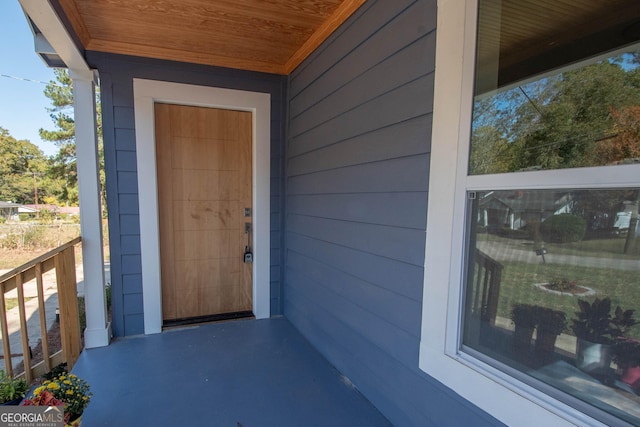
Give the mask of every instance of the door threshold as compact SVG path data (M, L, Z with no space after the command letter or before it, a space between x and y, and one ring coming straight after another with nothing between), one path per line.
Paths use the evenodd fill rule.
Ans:
M200 324L226 321L240 319L256 318L255 317L252 311L242 311L240 312L225 313L219 314L177 319L167 320L163 321L163 330L176 327L196 325Z

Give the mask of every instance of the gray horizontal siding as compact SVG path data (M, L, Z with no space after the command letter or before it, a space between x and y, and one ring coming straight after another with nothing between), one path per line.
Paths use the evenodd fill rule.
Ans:
M301 287L307 286L312 287L305 294L309 295L315 291L322 289L325 296L332 301L339 300L346 304L354 304L368 316L372 316L374 320L385 319L384 325L393 325L392 330L399 328L411 336L420 337L420 318L407 316L406 313L418 313L420 308L420 302L398 293L393 289L375 286L368 282L311 257L303 255L291 250L288 257L291 268L288 272L288 277L292 282L299 281ZM332 311L338 310L337 315L344 314L339 311L340 305L331 305ZM347 307L346 313L351 313L354 309ZM396 307L405 307L404 311L397 310ZM380 338L377 334L372 340Z
M319 240L325 241L376 255L419 266L424 263L424 250L419 249L424 243L424 231L419 230L354 222L341 221L317 217L312 217L296 215L288 215L287 222L287 231L299 234Z
M387 24L395 16L402 13L410 5L416 1L412 0L395 0L393 1L368 1L360 8L355 17L347 22L328 40L307 59L292 75L290 87L292 99L314 82L326 75L327 71L340 64L343 59L349 57L357 47L371 38L371 34L376 34L378 30ZM356 19L356 17L366 15L366 19ZM342 42L349 39L349 43ZM349 79L345 78L343 82Z
M290 132L291 138L299 135L302 131L310 129L321 124L322 122L341 115L375 98L379 97L424 75L425 70L418 67L397 67L398 62L406 63L424 57L435 49L435 34L430 34L403 49L399 52L386 59L380 64L364 73L329 95L323 94L323 98L310 94L302 95L292 101L292 110L299 114L291 118ZM310 102L317 99L322 99L310 107L304 106L304 101ZM321 84L314 84L314 88L320 88ZM380 54L379 50L374 50L375 53ZM334 70L335 73L341 70Z
M137 185L137 156L145 154L136 153L133 87L133 78L140 78L236 89L267 93L271 94L271 198L270 202L271 220L271 313L282 314L281 282L282 272L282 247L283 173L283 157L286 77L165 61L137 58L93 52L87 52L87 58L90 64L98 69L101 77L101 86L107 191L110 237L113 314L113 328L116 336L140 334L144 331L143 317L138 190Z
M354 382L361 392L385 415L397 426L431 426L435 427L448 426L493 426L501 424L476 407L469 405L449 389L422 373L409 369L389 353L374 345L351 327L302 294L293 291L286 294L294 303L287 309L287 316L312 343L327 343L322 353ZM322 318L324 322L313 322L318 318ZM419 349L415 348L412 352L416 353Z
M291 215L315 216L329 219L410 228L423 229L425 220L426 204L425 194L421 192L389 192L385 193L326 194L314 195L290 195L287 199L287 212ZM399 211L395 206L407 206L405 210Z
M310 174L288 177L288 188L289 194L318 194L383 192L426 191L428 187L428 170L421 166L428 164L428 155L424 155L407 157L341 168L315 172ZM388 179L393 176L393 180Z
M433 75L427 75L397 88L383 96L375 98L359 106L289 139L289 155L294 156L368 133L372 131L430 113L432 109L432 102L427 101L433 98ZM396 105L394 109L385 108L390 104Z
M285 316L397 426L497 425L495 420L422 372L418 367L423 282L424 248L429 171L435 48L436 0L395 1L369 0L289 77L289 125L286 156L286 190L284 295Z
M315 260L360 279L372 286L380 287L399 294L418 302L422 301L422 290L414 284L422 280L423 271L421 267L350 248L332 243L293 233L287 233L287 249L288 253L294 252L312 254ZM295 268L290 263L286 265Z
M289 158L287 171L289 176L293 176L359 164L426 153L429 147L425 142L429 140L429 136L431 132L431 123L430 116L424 115L386 127L373 129L374 131L332 144ZM389 144L389 140L394 140L395 144Z

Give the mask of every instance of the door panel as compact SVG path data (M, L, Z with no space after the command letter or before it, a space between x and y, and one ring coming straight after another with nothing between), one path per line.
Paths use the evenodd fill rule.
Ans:
M247 112L156 103L155 110L161 272L164 321L252 310L252 266L241 261L246 243L245 222L251 222L251 218L244 218L244 208L252 208L251 166L252 116Z

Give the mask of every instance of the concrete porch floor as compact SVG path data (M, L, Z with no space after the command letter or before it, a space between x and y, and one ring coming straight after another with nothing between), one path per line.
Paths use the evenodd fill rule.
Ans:
M262 320L247 320L210 324L167 331L161 334L120 339L103 348L84 350L72 372L88 381L94 396L83 416L83 427L106 426L212 426L228 427L347 426L387 427L392 424L335 370L284 317Z

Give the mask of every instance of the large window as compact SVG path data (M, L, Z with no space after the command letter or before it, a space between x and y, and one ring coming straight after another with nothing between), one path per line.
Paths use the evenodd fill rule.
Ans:
M507 2L479 0L475 76L470 136L467 149L468 159L457 181L457 197L463 197L464 232L460 268L461 290L461 319L457 349L606 424L625 422L640 426L640 227L638 223L640 192L640 11L636 0L543 3L536 1Z
M640 178L637 149L637 61L640 38L640 2L627 0L558 1L438 0L438 19L422 319L419 368L508 425L602 425L637 424L637 388L623 372L624 358L634 354L639 327L625 320L625 310L637 310L632 317L640 318L638 299L637 207ZM603 315L608 339L619 345L608 349L612 362L592 363L599 350L583 352L573 320L585 320L575 313L591 309L608 313L615 322ZM512 318L529 313L531 334L518 330ZM555 323L555 341L545 332Z

